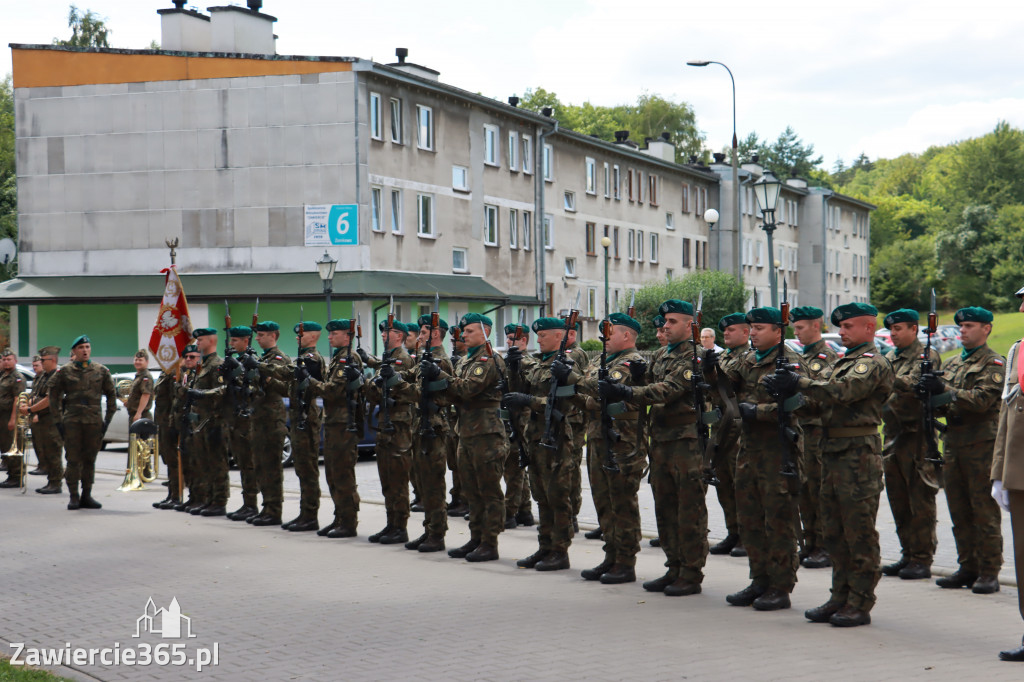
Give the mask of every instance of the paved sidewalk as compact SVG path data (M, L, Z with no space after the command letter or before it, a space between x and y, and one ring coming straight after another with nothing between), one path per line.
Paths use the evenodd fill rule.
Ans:
M370 544L364 538L385 524L383 506L363 503L358 539L335 540L152 509L149 504L165 495L162 485L135 494L115 492L121 476L101 473L95 488L104 510L68 512L65 498L0 491L4 530L0 569L5 577L0 622L0 650L9 655L8 642L24 642L33 647L139 647L141 643L184 642L189 651L218 644L219 664L198 674L175 667L76 666L59 672L75 679L130 680L322 680L518 680L839 679L1020 680L1024 667L996 660L996 651L1016 645L1022 630L1013 587L990 596L940 590L930 582L882 581L872 626L847 630L807 623L801 613L828 597L829 572L801 570L791 610L765 614L726 605L725 595L748 584L745 560L710 556L702 595L681 598L645 593L638 584L608 587L580 580L578 571L601 561L600 543L578 538L571 550L573 571L546 574L516 569L513 562L536 549L535 528L508 531L500 537L501 560L483 565ZM189 640L161 640L154 635L132 638L149 597L161 608L176 597L196 637ZM645 547L638 558L638 579L650 579L663 573L661 550ZM454 518L448 538L449 547L467 540L466 522ZM297 514L297 495L287 494L285 514ZM327 499L320 519L329 517Z

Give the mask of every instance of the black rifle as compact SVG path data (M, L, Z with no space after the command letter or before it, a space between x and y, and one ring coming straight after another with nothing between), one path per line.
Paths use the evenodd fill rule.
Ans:
M307 392L308 384L308 379L296 383L295 396L298 403L299 411L297 423L297 429L305 431L308 427L308 412L309 404ZM297 344L299 357L296 360L296 365L306 367L301 355L302 349L302 338L304 335L304 311L300 305L300 320L298 326Z
M357 425L356 418L358 410L358 386L353 388L352 383L346 378L346 398L348 413L346 430L349 432L357 432L360 430ZM353 366L352 337L353 333L359 333L357 338L361 337L361 330L360 326L355 319L349 319L349 331L350 337L348 347L348 354L346 360L346 368Z
M794 495L799 491L799 476L795 461L794 448L799 439L799 435L790 424L790 418L787 403L793 398L799 400L799 396L787 396L780 391L772 395L776 402L777 416L780 445L782 449L782 464L780 474L786 479L790 493ZM788 284L784 278L783 287L783 295L780 304L781 321L780 332L780 339L775 360L775 375L790 373L792 368L785 355L785 332L789 322Z
M378 418L378 431L385 432L393 432L395 428L390 419L390 404L391 400L390 396L391 390L390 379L385 379L381 376L381 392L382 396ZM391 308L388 314L385 327L387 335L385 339L385 347L381 361L381 370L386 366L390 366L394 361L386 346L390 338L390 332L392 331L395 317L393 298L392 297Z
M500 408L508 412L507 422L509 429L509 441L515 444L518 450L518 463L521 470L529 465L529 456L525 444L525 440L519 430L515 415L504 403L504 397ZM520 309L520 323L517 324L510 349L522 336L522 326L523 316L525 311ZM512 390L508 382L507 370L499 368L502 383L505 387L505 392ZM487 343L487 351L489 355L494 356L488 340Z
M430 381L421 371L420 420L419 434L421 438L421 449L425 458L428 454L429 450L427 439L436 437L429 419L436 410L430 398ZM431 312L429 334L424 346L424 352L419 355L421 362L436 362L431 349L434 332L439 326L439 317L437 296L435 298L435 309Z
M563 415L555 408L559 395L560 383L557 377L552 373L547 401L545 407L545 431L540 443L544 447L551 449L556 449L558 445L554 435L555 424L562 421ZM572 309L567 316L563 338L553 362L565 363L567 359L566 349L568 344L569 332L575 328L580 310Z
M611 473L619 473L620 469L615 459L613 448L615 443L621 439L621 435L615 430L612 418L608 411L609 407L607 397L601 394L600 403L603 441L605 449L605 458L602 469ZM607 365L607 342L610 335L612 326L610 321L606 319L601 322L601 335L602 349L600 359L600 366L598 374L599 382L608 380L609 373Z
M179 482L183 472L181 460L188 461L189 453L188 445L190 437L192 436L192 412L195 400L193 396L188 394L188 389L191 389L194 384L195 378L195 373L190 380L187 375L189 371L186 368L184 377L186 380L186 397L183 407L179 438L180 457L179 462ZM184 491L179 487L179 494L184 498Z
M937 467L941 467L944 462L937 443L936 430L943 431L943 425L936 421L932 401L932 395L925 391L918 394L922 404L922 423L927 449L926 461L931 463ZM931 357L931 339L937 328L936 298L934 289L932 289L930 307L926 332L926 344L921 363L921 377L923 378L928 375L941 376L943 372L935 370Z
M691 371L692 375L693 406L697 420L697 427L698 443L702 457L702 479L707 485L716 486L720 483L712 465L713 445L710 439L711 431L710 425L718 420L713 417L714 413L706 413L705 409L708 393L712 387L705 380L702 363L699 353L700 346L699 342L700 326L702 322L702 313L703 291L701 291L691 321L691 341L693 353Z

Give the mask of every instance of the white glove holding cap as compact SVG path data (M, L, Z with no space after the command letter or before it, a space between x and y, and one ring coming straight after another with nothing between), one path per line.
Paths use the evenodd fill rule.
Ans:
M992 497L1002 509L1008 512L1010 511L1009 504L1009 498L1008 491L1004 489L1001 480L995 480L992 485L991 494Z

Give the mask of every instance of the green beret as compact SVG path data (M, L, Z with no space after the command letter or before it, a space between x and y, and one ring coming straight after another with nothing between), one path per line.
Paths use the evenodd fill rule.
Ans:
M790 312L790 321L792 322L806 320L813 320L825 317L822 309L812 306L803 306L794 308Z
M534 332L557 329L564 330L566 326L565 320L555 317L542 317L544 318L539 318L532 323L532 328Z
M81 335L75 339L72 343L71 348L73 349L79 345L83 344L90 343L89 338L85 335Z
M619 325L628 327L639 333L641 330L641 325L638 321L624 313L616 312L608 316L608 320L614 325Z
M255 331L260 332L278 332L280 329L278 323L271 321L265 321L263 322L258 322L255 327Z
M319 322L300 322L292 328L292 332L299 333L299 327L302 327L302 332L316 332L323 331L323 327L321 327Z
M660 329L664 327L665 323L665 319L662 315L658 315L653 318L652 323L656 329Z
M351 319L335 319L329 321L326 325L326 329L328 332L333 331L349 331L351 324Z
M233 338L247 338L252 336L252 331L250 327L246 326L235 326L228 329L229 336Z
M515 334L517 329L525 336L528 336L530 329L526 326L513 323L509 323L504 328L504 332L506 336Z
M583 322L578 319L576 324L575 329L576 330L578 335L582 335L583 331Z
M675 299L671 299L662 303L658 309L659 314L663 316L672 313L687 315L693 316L694 312L692 304L688 302Z
M837 326L845 320L863 316L876 317L878 313L877 308L867 303L848 303L836 307L832 312L830 317L832 325Z
M993 322L993 314L984 308L971 306L959 309L954 316L954 320L955 324L959 325L966 321L972 321L987 324Z
M463 316L459 326L464 329L467 325L478 323L493 328L493 321L488 317L479 313L468 313Z
M748 324L745 313L740 312L729 314L721 318L718 323L718 327L723 332L727 327L738 324Z
M190 353L199 353L198 345L192 344L188 344L182 349L181 354L182 357Z
M781 325L781 312L778 308L772 307L759 307L751 310L745 316L746 321L751 324L759 323L764 324L772 324Z
M920 319L919 313L911 309L903 308L892 312L885 316L884 321L884 325L887 329L891 329L892 325L896 323L903 323L907 322L917 324Z
M432 314L423 314L418 319L418 329L425 326L428 327L431 325ZM447 322L439 317L438 328L447 331L449 327Z
M392 325L392 330L397 331L406 332L405 324L398 320L393 320ZM385 319L380 321L378 325L379 330L383 332L387 326L387 319Z
M201 328L193 330L193 338L198 338L202 336L215 335L217 334L217 330L210 328Z

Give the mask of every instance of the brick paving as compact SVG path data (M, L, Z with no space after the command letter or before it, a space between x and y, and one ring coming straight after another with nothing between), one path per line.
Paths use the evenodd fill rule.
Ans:
M150 503L164 496L163 486L130 494L116 492L121 476L102 472L95 487L104 510L67 512L66 499L0 490L4 528L0 566L6 581L0 603L0 650L9 655L8 643L22 641L36 647L138 647L141 642L161 643L155 635L132 638L148 597L163 608L176 596L196 635L185 648L219 646L219 664L197 673L174 667L73 666L56 672L80 680L322 680L496 680L863 679L1018 680L1024 667L996 660L996 651L1016 645L1022 629L1012 586L988 597L939 589L931 582L882 581L872 626L848 630L807 623L801 613L828 597L829 571L801 570L791 610L766 614L726 605L725 595L748 584L745 559L709 557L703 594L679 599L646 593L638 585L605 586L581 580L578 571L601 561L600 543L578 537L571 550L573 571L544 574L516 569L513 562L536 549L535 529L521 528L501 535L499 561L481 565L370 544L364 538L385 524L383 506L363 503L358 539L336 540L151 509ZM646 545L638 558L639 580L661 575L663 554ZM374 463L359 464L363 499L373 499ZM297 484L288 470L285 514L298 514ZM452 518L449 547L467 540L466 522ZM123 462L123 453L102 454L101 465L114 472ZM713 523L722 523L716 502L711 501ZM887 509L883 506L879 516L884 539ZM325 498L320 519L328 519L330 502Z

